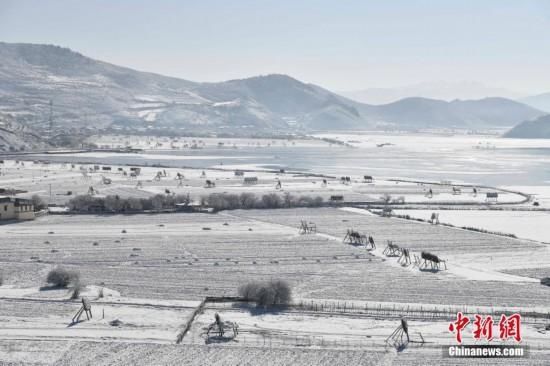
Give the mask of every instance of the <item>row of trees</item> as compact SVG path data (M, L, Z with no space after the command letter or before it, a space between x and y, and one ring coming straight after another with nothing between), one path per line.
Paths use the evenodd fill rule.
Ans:
M117 195L110 195L103 197L84 195L80 195L75 197L69 201L69 207L72 211L81 212L110 212L114 213L127 212L158 211L168 209L174 209L178 203L190 204L190 199L189 195L168 195L159 194L146 198L137 198L133 197L123 198Z
M323 205L323 198L319 196L315 197L305 196L295 196L287 192L283 195L273 193L265 194L261 196L257 196L252 193L231 194L223 193L214 193L201 198L201 204L205 206L210 207L217 211L223 210L240 209L266 208L270 209L277 208L306 207L318 207Z
M69 201L69 207L72 211L79 212L105 212L116 213L150 211L158 211L170 209L175 209L177 204L183 204L188 205L192 203L189 195L168 195L158 194L148 198L137 198L133 197L123 198L117 195L100 196L80 195L75 197ZM237 209L270 208L311 207L318 207L322 205L323 201L322 197L296 196L286 193L283 195L272 193L257 196L251 193L232 194L222 193L213 193L209 195L201 197L200 206L212 208L216 211Z

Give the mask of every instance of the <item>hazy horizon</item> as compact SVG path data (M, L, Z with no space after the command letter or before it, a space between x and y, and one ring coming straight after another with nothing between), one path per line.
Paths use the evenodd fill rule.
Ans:
M70 48L87 56L114 64L195 81L220 81L276 73L284 74L340 92L379 88L398 88L421 84L442 82L450 84L482 84L490 88L503 89L519 95L532 95L550 91L550 49L543 47L550 29L550 3L543 1L486 1L480 4L472 1L434 3L427 1L395 1L389 4L366 2L355 4L281 1L256 3L251 1L232 3L210 0L200 4L169 1L150 3L139 1L108 2L4 0L0 16L0 39L7 42L40 43L53 44Z

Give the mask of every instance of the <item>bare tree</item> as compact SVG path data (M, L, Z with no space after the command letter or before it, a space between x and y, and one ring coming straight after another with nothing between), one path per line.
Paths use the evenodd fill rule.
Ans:
M42 198L36 194L31 197L31 198L34 208L35 211L38 211L43 209L47 206L46 205Z
M127 199L127 206L129 210L134 211L139 211L143 210L143 205L141 200L133 197L131 197Z
M119 212L123 206L123 204L119 196L117 195L114 196L112 195L105 197L104 202L104 206L107 211L115 212Z
M246 192L240 194L239 198L241 205L242 208L252 208L256 206L256 202L257 200L255 195L251 193L246 193Z
M280 196L278 194L274 193L270 193L270 194L263 195L261 199L262 203L263 208L277 208L282 207L282 200Z

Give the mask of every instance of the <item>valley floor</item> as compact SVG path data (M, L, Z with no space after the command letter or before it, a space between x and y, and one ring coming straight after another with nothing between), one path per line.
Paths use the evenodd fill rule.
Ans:
M243 164L212 166L208 169L142 166L139 177L130 177L129 165L57 162L4 160L0 167L2 188L25 190L18 197L37 196L53 206L50 213L33 221L0 224L0 364L69 365L140 365L157 364L268 365L308 364L335 365L364 364L426 365L472 364L471 360L443 357L443 347L455 344L454 334L447 329L459 311L472 318L476 314L498 318L503 314L522 313L523 345L529 348L529 357L512 360L519 365L543 365L550 357L550 293L540 280L550 276L550 252L544 224L547 192L539 191L540 211L535 211L531 198L521 193L524 187L493 188L463 184L458 195L450 182L424 182L375 177L372 182L357 169L347 182L338 177ZM65 207L74 196L87 194L92 186L96 197L112 196L145 198L160 194L188 194L195 203L211 193L248 193L322 197L325 202L332 196L344 196L344 203L337 207L221 211L217 213L66 214ZM275 280L288 281L294 293L291 306L266 310L235 300L240 286L250 282ZM90 300L94 318L71 322L81 305L80 300L71 300L71 290L46 287L46 274L57 265L78 272L85 287L80 295ZM362 208L368 205L379 207L388 199L398 214L428 219L432 212L439 212L441 222L516 234L520 239L393 217L382 217ZM239 325L239 333L235 339L208 339L206 331L216 314ZM407 319L414 342L400 350L385 341L399 325L402 316ZM375 248L349 244L343 240L349 229L374 238ZM446 261L437 271L412 264L427 251ZM386 251L389 242L409 251L412 263L407 263ZM300 234L300 221L316 224L316 233ZM476 364L511 364L507 359L476 359ZM485 202L488 191L500 193L496 203ZM464 335L467 344L474 344L471 323ZM225 302L202 302L208 297L226 297ZM245 184L244 177L258 177L256 184ZM206 179L215 183L215 187L205 188ZM522 221L509 221L516 212ZM514 344L509 340L504 343L497 339L491 344ZM244 176L235 175L235 170L244 170Z
M0 254L4 283L0 288L0 361L45 364L105 364L192 363L204 358L211 364L253 364L276 357L272 364L426 364L419 361L428 356L433 364L443 364L441 346L454 344L454 335L446 330L455 310L471 314L524 313L524 344L531 348L530 358L519 361L528 364L542 364L550 353L550 332L543 329L550 320L543 317L550 312L548 288L540 284L540 276L549 270L550 252L548 245L394 218L383 218L358 209L314 209L243 210L209 214L104 215L46 216L33 221L0 226L1 241ZM173 345L201 300L208 296L235 296L239 286L253 280L287 280L294 290L294 303L310 306L270 313L232 303L206 306L193 321L181 344ZM56 265L80 271L86 290L82 295L92 299L93 319L71 325L71 319L80 306L79 300L70 300L69 290L49 290L42 288L47 272ZM383 255L387 239L417 253L426 250L446 259L448 270L423 271L411 265L400 265L397 258ZM239 335L231 342L205 344L204 328L213 321L216 311L225 319L239 323ZM420 334L428 343L421 347L413 344L400 353L383 342L399 324L399 314L408 317L412 336ZM348 228L372 235L378 246L373 251L341 242ZM318 234L299 235L297 226L302 219L317 224ZM389 311L372 313L378 307Z

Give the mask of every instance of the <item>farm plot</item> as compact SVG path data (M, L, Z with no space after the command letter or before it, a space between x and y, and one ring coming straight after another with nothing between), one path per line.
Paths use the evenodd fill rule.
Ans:
M378 365L382 359L395 359L395 354L387 355L383 352L378 352L359 350L336 350L332 349L314 350L291 348L235 347L212 347L201 345L166 345L146 343L71 341L58 340L54 341L43 340L39 341L25 340L5 340L0 345L0 360L10 363L31 362L35 365L140 365L160 364L165 365L179 364L192 365L247 365L258 364L281 365L349 365L353 364L370 365ZM40 363L35 362L39 359Z
M415 352L405 352L397 353L391 350L384 352L356 349L309 349L248 346L244 347L192 345L175 345L115 342L92 342L46 341L10 340L0 343L0 359L8 363L31 362L35 365L91 365L98 366L118 364L131 366L156 364L169 365L179 364L192 365L253 365L262 364L279 366L286 365L400 365L425 366L450 364L457 365L469 365L471 360L444 358L439 348L435 351L426 348ZM547 351L530 350L530 357L513 360L517 366L529 365L544 365L549 355ZM509 359L482 359L475 360L477 365L510 365Z
M54 339L59 343L44 351L44 364L122 364L135 365L153 363L214 364L347 364L414 363L419 359L430 360L416 364L445 364L439 346L450 339L444 321L411 320L414 330L430 337L438 347L411 348L399 353L384 348L383 340L395 327L396 318L379 319L358 314L293 311L268 314L238 307L221 308L209 307L197 317L182 345L166 345L173 343L200 300L207 296L236 295L238 286L253 281L284 280L291 284L297 302L303 299L361 301L412 304L491 306L509 306L524 311L535 308L548 310L548 291L538 283L501 281L467 280L450 271L434 273L403 268L390 258L341 242L348 227L373 234L381 247L384 239L413 235L411 243L460 258L459 243L478 242L477 254L528 245L535 251L541 244L503 238L504 242L495 243L493 236L393 219L336 209L283 209L277 210L245 210L208 214L108 215L45 216L34 221L0 226L0 259L4 281L0 289L0 362L22 362L30 360ZM95 310L93 319L68 328L69 321L79 307L79 301L69 300L69 290L40 290L48 271L57 265L79 271ZM242 342L204 345L203 328L212 321L214 312L240 324ZM541 324L529 325L524 330L533 349L529 363L546 360L548 333L537 333ZM299 219L316 222L319 234L298 235ZM100 288L108 289L112 295L101 298L93 292ZM445 243L445 237L455 239L455 244Z
M46 300L40 302L20 300L2 300L3 306L7 304L16 306L21 314L15 316L9 307L0 311L7 316L0 315L0 320L3 325L0 329L0 339L15 339L19 338L30 339L34 338L47 339L92 340L103 339L116 339L120 341L144 341L154 343L173 343L179 331L178 327L191 313L192 309L165 309L152 306L136 305L129 305L122 302L116 303L96 303L92 307L95 313L93 318L74 325L71 324L71 319L79 308L79 303L65 304L54 303L45 307Z
M162 301L151 299L121 298L119 293L104 287L88 286L80 294L91 301L92 306L89 320L85 314L75 321L76 314L82 303L78 300L69 300L70 291L66 289L50 288L32 288L20 289L9 286L1 286L0 291L0 324L0 339L57 339L78 340L117 339L121 341L145 341L155 343L173 343L179 331L179 325L189 317L197 302L175 301Z
M377 250L371 252L379 260L386 260L385 267L390 266L394 268L391 278L384 281L391 293L385 295L396 301L408 302L399 296L404 293L418 300L419 292L425 294L430 293L433 299L438 299L445 303L468 304L490 304L494 305L506 303L511 306L521 298L503 300L506 292L499 291L505 287L514 294L521 292L539 305L541 299L548 299L548 295L535 279L509 277L497 271L506 269L536 267L546 263L548 256L548 248L540 244L445 227L418 223L405 220L384 218L369 214L361 210L364 214L332 209L319 209L313 210L297 209L295 210L277 210L268 215L263 212L254 212L253 216L247 211L238 211L233 214L288 226L303 220L315 222L320 233L325 234L339 242L343 239L347 229L352 228L373 236L378 244ZM387 240L392 240L396 243L417 252L425 250L435 253L448 260L450 270L436 273L426 272L401 267L394 258L386 258L381 254ZM358 286L372 297L377 281L374 265L370 265L365 277L369 284ZM347 281L339 286L345 287L350 279L348 272ZM430 302L427 295L421 302ZM350 289L348 293L355 293ZM474 299L467 299L468 295ZM410 288L418 290L414 292Z
M367 252L364 248L343 244L340 239L349 226L362 230L375 229L373 233L378 242L412 232L417 243L437 252L459 253L461 249L447 243L442 239L454 233L466 235L458 237L457 242L475 247L478 234L415 224L400 220L388 220L332 209L299 210L268 210L236 211L214 215L202 214L179 214L111 216L48 216L35 221L0 227L0 234L4 239L0 252L0 259L3 263L5 284L26 287L41 286L48 270L58 264L80 271L84 282L91 285L102 283L125 296L176 299L200 299L208 295L235 295L237 287L251 280L285 279L291 283L298 298L366 300L411 303L428 303L515 306L548 306L548 295L539 283L471 281L449 272L430 273L399 267L394 259ZM316 221L321 234L299 236L297 227L301 217ZM493 237L480 235L478 244L500 250ZM510 240L507 245L520 246L521 242ZM401 224L410 225L410 229L402 228Z
M428 220L433 212L439 213L439 218L440 222L447 223L460 227L468 227L481 228L492 231L505 233L514 234L518 237L533 240L550 243L550 228L546 224L550 219L550 213L544 211L540 212L534 211L501 211L483 210L479 211L467 210L396 210L395 213L399 215L409 215L412 217Z
M289 346L342 349L349 348L367 348L374 351L383 351L387 349L386 341L401 323L398 317L382 317L378 315L362 313L324 312L284 309L271 312L241 303L211 303L194 320L191 328L182 341L187 344L211 344L240 346L253 345L271 347ZM406 352L418 352L418 347L436 348L445 345L452 341L448 331L449 320L445 319L436 320L427 318L408 320L408 329L411 342ZM550 339L550 332L541 331L543 324L524 324L522 329L524 337L529 340L529 345L534 349L542 349ZM216 327L209 331L210 326L214 324L216 314L224 321L236 324L237 333L228 328L221 338ZM486 340L477 340L479 344L488 344ZM469 335L464 338L466 343L470 343Z
M506 273L514 275L522 276L534 278L539 280L546 277L550 277L550 267L540 267L538 268L527 268L507 270L503 270L504 273Z
M70 217L46 217L34 222L1 227L9 245L1 247L2 259L11 266L5 275L5 283L21 286L34 286L42 281L48 269L57 264L80 270L85 281L92 284L103 282L110 287L127 294L145 294L173 298L200 298L209 294L233 293L239 285L252 278L267 279L276 276L298 278L302 272L313 278L331 263L338 267L345 267L350 261L367 262L369 257L366 253L347 248L326 239L300 237L295 229L219 215L175 214L171 215L148 215L101 217L84 216ZM19 279L19 272L25 272L23 279Z
M354 229L373 236L376 241L383 247L388 239L404 247L417 251L428 251L436 253L448 258L459 258L464 255L476 256L486 260L501 255L508 258L508 265L513 267L518 266L537 266L550 260L548 246L534 242L481 233L438 225L434 225L401 219L380 217L361 209L339 210L327 208L326 209L308 210L301 209L286 211L275 211L268 215L260 212L254 215L258 219L285 225L294 225L302 219L315 222L321 231L337 238L343 238L348 229ZM240 216L249 217L246 211L241 211Z

